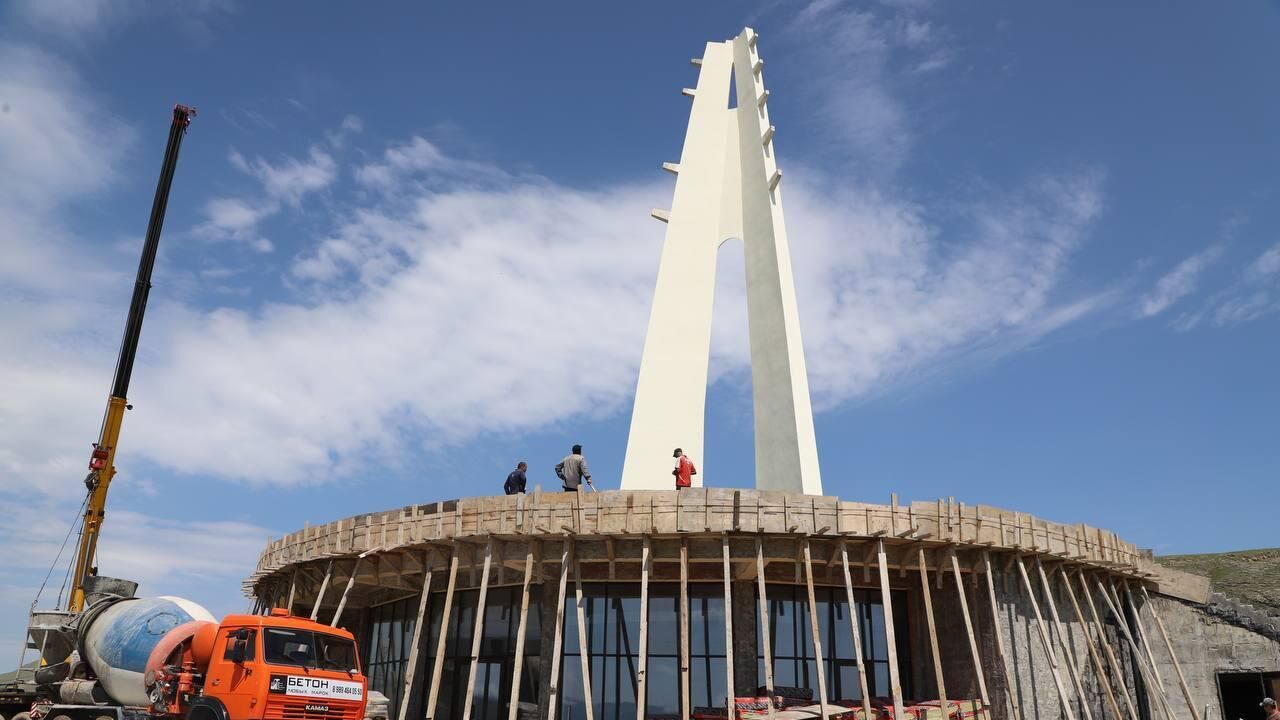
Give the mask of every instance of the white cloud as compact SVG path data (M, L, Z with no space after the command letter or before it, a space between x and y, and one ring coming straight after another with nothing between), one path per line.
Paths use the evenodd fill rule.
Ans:
M81 37L108 24L128 19L141 10L140 4L134 0L14 0L9 10L11 14L32 29L73 38Z
M140 595L149 596L170 594L191 598L219 615L244 609L245 602L239 590L240 581L250 573L269 535L280 533L246 522L230 520L180 520L154 517L141 513L114 508L108 515L98 554L99 574L138 581ZM26 500L12 503L0 502L0 511L8 519L0 528L0 543L9 561L0 573L0 611L8 611L0 620L0 627L7 628L0 642L19 639L21 631L19 624L61 547L72 516L67 505L39 504ZM73 558L76 538L73 534L39 599L41 607L55 607L60 590L64 590L67 563ZM0 655L10 661L17 656Z
M306 160L284 155L276 164L259 157L249 160L236 150L230 152L228 160L234 168L258 181L262 190L252 199L237 197L220 197L209 200L205 206L206 221L192 230L198 235L218 240L231 240L243 243L257 252L266 253L274 251L274 244L260 233L258 227L262 221L277 214L286 205L297 209L306 195L329 188L337 178L337 164L332 155L313 145Z
M233 150L229 158L233 167L259 180L268 197L297 207L306 194L325 189L336 180L336 164L332 156L318 147L312 147L309 151L308 158L304 160L288 156L282 157L278 163L271 163L260 157L248 161L238 152Z
M1240 324L1280 310L1280 243L1262 253L1246 267L1240 280L1221 294L1213 313L1215 325L1222 326Z
M946 33L932 22L919 18L917 3L901 3L889 13L833 0L815 0L798 12L784 34L786 49L807 71L806 103L830 144L825 150L847 158L859 174L870 177L893 173L910 154L914 131L907 111L893 78L898 71L921 76L942 70L952 62L952 51L942 43Z
M457 187L458 183L479 184L507 183L514 178L503 170L493 165L457 158L445 153L435 144L419 136L415 136L405 143L391 146L386 149L381 160L363 165L355 170L355 180L364 186L384 192L396 189L397 184L410 177L416 178L415 187Z
M1215 244L1183 260L1171 271L1159 279L1153 289L1141 298L1137 314L1141 318L1152 317L1161 313L1183 298L1191 294L1196 290L1200 274L1222 256L1223 248L1220 244Z

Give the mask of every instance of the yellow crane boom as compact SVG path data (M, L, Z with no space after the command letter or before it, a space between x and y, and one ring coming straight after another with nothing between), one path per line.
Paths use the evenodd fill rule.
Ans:
M162 225L181 143L195 110L184 105L175 105L169 135L130 306L116 366L114 380L98 441L94 445L85 482L89 495L83 520L67 610L78 612L84 608L84 580L96 572L96 550L104 517L108 489L115 473L114 460L125 410L131 408L126 400L149 293Z

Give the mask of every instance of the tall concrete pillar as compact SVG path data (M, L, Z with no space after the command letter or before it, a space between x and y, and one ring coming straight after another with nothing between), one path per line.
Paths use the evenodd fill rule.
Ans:
M822 494L811 408L799 323L774 147L756 33L748 27L736 39L706 44L696 88L683 91L693 99L680 163L663 165L677 176L671 211L654 210L654 216L668 224L642 360L622 479L623 489L671 489L674 447L683 448L697 463L703 459L706 397L717 250L726 239L741 238L744 245L754 408L756 488ZM729 108L730 82L734 82L738 106ZM700 464L694 483L698 486L708 470Z

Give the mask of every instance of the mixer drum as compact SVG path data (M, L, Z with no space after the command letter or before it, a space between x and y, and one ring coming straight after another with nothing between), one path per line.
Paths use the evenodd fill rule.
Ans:
M196 603L182 598L163 596L160 597L121 600L108 607L95 617L86 629L82 629L82 647L87 661L104 689L119 704L129 706L145 706L150 703L144 681L147 663L152 651L174 628L194 620L217 622L208 610Z

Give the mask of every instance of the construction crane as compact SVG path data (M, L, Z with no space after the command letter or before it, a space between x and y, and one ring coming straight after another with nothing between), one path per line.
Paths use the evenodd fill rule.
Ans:
M113 382L98 440L94 445L85 482L89 494L84 513L67 609L73 612L80 612L84 607L86 579L96 573L96 550L104 518L107 495L111 481L115 474L114 459L125 411L130 408L127 397L148 298L159 241L179 152L186 130L196 113L195 109L180 104L174 106L172 122L146 234L124 332L119 351Z

